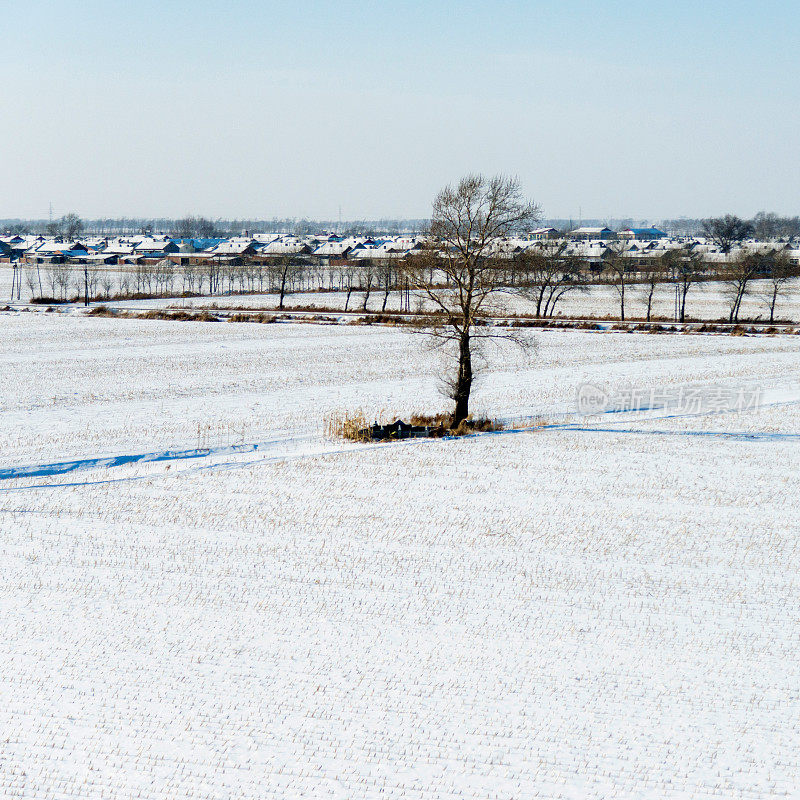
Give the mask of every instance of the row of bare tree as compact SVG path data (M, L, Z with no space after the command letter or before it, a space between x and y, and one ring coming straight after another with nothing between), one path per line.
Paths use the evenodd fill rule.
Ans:
M612 241L608 246L603 270L618 293L620 305L620 319L624 321L626 313L626 293L631 285L643 286L646 293L646 319L650 322L654 295L657 287L668 284L675 288L675 315L677 320L685 322L688 292L698 282L712 277L723 284L725 293L729 300L729 321L738 322L743 298L749 293L753 281L757 278L764 278L768 288L762 294L769 312L769 321L773 323L778 300L784 297L790 281L800 276L800 271L786 252L766 253L748 252L715 267L713 274L709 274L709 267L702 254L688 248L679 248L667 251L657 259L647 259L635 264L625 252L626 244Z
M83 264L65 264L31 265L25 269L25 280L31 296L49 296L55 299L66 299L73 296L105 299L141 296L168 296L176 294L219 294L271 292L279 294L279 307L283 309L286 296L292 292L317 290L342 291L347 293L347 308L354 293L363 293L361 305L365 310L372 294L380 292L384 311L391 291L397 289L397 271L393 263L362 262L355 265L325 268L311 265L291 256L274 257L269 263L249 263L233 264L209 260L192 264L178 265L166 259L160 261L120 267L100 267Z
M754 278L764 279L760 295L769 311L769 322L774 321L778 300L784 296L791 280L800 276L800 270L784 251L771 254L746 253L711 270L702 253L687 247L670 250L656 258L631 259L624 241L607 242L605 257L593 275L582 258L571 251L566 241L550 241L523 252L512 261L494 260L487 256L481 259L484 270L482 279L495 285L498 290L523 297L532 303L536 318L553 317L562 299L569 293L586 292L591 284L599 282L612 286L618 294L620 320L626 320L627 302L633 289L644 291L647 321L651 320L654 298L659 287L671 287L675 293L675 319L684 323L686 317L687 299L691 288L701 281L712 279L722 284L730 302L729 321L738 322L743 298L749 293ZM420 255L412 267L416 285L432 284L434 289L439 288L431 276L444 275L443 286L458 286L458 280L444 265L448 259L438 252Z

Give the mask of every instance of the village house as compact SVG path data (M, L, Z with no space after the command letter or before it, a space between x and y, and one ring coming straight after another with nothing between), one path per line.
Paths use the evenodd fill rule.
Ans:
M530 237L535 240L549 240L558 238L560 234L557 228L551 227L544 227L536 229L531 232Z
M654 227L647 228L630 228L624 229L618 232L618 238L627 240L646 241L651 241L666 238L667 234L659 229Z
M22 260L27 263L40 264L64 263L68 260L88 256L87 246L78 241L57 240L45 240L26 250Z
M605 227L587 227L583 226L576 229L570 232L569 237L574 240L597 240L604 241L611 240L616 238L616 233L609 228Z
M134 248L134 254L141 257L148 258L162 258L167 255L177 253L178 251L178 246L174 240L165 238L163 239L145 239L138 243Z

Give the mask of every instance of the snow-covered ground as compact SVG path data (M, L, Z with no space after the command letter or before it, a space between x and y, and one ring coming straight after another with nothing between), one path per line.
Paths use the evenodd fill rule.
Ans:
M435 380L441 356L413 335L381 327L189 323L83 318L74 315L4 314L0 492L0 796L152 798L546 798L752 798L793 796L800 781L800 597L797 488L800 471L800 337L657 336L567 331L538 332L534 352L507 346L488 352L473 408L521 424L534 417L546 427L466 439L366 446L327 442L320 434L323 414L360 405L368 416L445 408ZM650 397L646 410L579 415L575 397L586 382L611 397ZM750 407L741 411L712 400L719 389L747 395ZM707 393L699 407L679 400L698 388Z

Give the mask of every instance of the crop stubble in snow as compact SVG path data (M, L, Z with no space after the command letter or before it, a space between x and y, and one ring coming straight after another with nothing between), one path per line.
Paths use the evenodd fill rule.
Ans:
M688 381L761 382L782 402L757 413L623 422L614 430L555 430L342 452L207 471L153 466L90 471L86 481L119 476L136 480L0 493L2 642L0 646L0 795L27 797L574 797L791 797L800 778L797 478L800 459L796 442L683 435L688 432L799 432L793 384L800 346L790 338L647 337L569 332L539 334L539 353L530 365L510 350L480 387L476 405L509 413L564 414L580 381L677 385ZM133 452L140 446L190 444L194 420L246 421L253 406L261 411L258 434L314 429L309 415L366 397L367 409L439 403L416 339L392 331L291 326L211 326L139 322L54 320L42 329L10 317L5 353L23 374L18 390L2 387L4 409L36 435L28 438L3 430L15 464L98 452ZM81 438L80 416L96 420L96 439ZM65 369L78 352L82 372ZM153 418L143 433L136 416Z

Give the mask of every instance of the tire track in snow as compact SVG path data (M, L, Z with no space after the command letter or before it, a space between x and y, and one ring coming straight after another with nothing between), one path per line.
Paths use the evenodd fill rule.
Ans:
M262 442L180 450L176 449L136 454L96 457L44 464L0 469L0 480L27 477L50 477L76 471L101 468L110 468L138 463L152 463L202 458L213 456L253 452L277 446L285 442L293 442L312 441L320 438L313 435L282 437Z
M278 449L282 445L296 446L306 444L311 448L279 452L244 461L231 460L198 466L174 473L184 475L192 473L245 468L265 463L358 452L384 447L419 446L432 441L447 441L548 431L562 431L612 433L628 433L641 435L711 437L763 442L770 441L800 441L800 433L680 430L610 427L604 426L632 424L632 419L603 420L597 424L572 422L542 424L531 427L520 423L536 421L543 416L537 415L510 417L518 426L498 431L479 432L462 436L446 436L439 440L417 439L367 444L353 444L343 448L326 447L323 435L288 435L258 443L144 453L90 458L32 466L0 469L0 481L23 478L54 477L74 472L139 464L150 464L257 453ZM0 492L20 491L28 489L73 487L127 482L158 477L152 473L139 475L83 481L40 484L0 488ZM716 416L738 412L736 408L702 412L662 415L645 418L650 421ZM603 416L663 410L663 407L629 409L613 409L603 412ZM758 404L753 410L800 404L800 399Z

